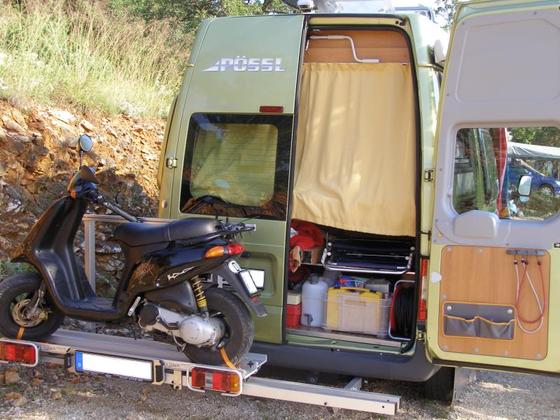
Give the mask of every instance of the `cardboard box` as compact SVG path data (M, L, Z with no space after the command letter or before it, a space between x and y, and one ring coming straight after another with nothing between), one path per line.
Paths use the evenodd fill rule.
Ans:
M323 247L317 247L306 250L303 250L302 257L302 263L313 264L320 264L323 252Z

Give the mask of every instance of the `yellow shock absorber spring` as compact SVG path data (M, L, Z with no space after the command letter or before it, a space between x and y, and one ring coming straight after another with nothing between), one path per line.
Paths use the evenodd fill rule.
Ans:
M197 276L191 280L191 283L195 298L198 308L203 312L208 312L207 302L201 279Z

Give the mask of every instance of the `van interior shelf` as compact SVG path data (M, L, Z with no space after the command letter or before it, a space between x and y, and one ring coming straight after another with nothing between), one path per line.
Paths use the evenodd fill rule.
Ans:
M323 256L323 265L327 270L359 273L378 274L402 275L410 271L413 263L414 247L392 242L380 242L357 240L336 240L327 242L326 251Z

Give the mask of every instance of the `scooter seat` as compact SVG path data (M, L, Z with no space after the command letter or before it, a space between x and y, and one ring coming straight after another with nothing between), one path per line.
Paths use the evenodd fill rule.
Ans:
M163 243L178 240L185 240L200 237L214 233L219 230L219 224L215 219L199 218L187 218L163 224L131 223L125 223L120 225L116 228L114 236L118 240L129 246L133 247L159 243Z

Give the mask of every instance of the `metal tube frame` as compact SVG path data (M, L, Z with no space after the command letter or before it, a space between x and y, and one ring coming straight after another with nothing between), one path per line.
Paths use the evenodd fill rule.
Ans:
M94 292L96 289L96 268L95 264L96 254L96 246L95 231L97 222L102 223L118 224L125 223L131 223L120 216L116 215L101 215L93 213L86 213L83 218L84 232L84 267L86 276ZM170 222L170 219L156 218L142 218L144 223L153 224L161 224Z

